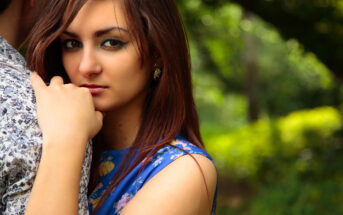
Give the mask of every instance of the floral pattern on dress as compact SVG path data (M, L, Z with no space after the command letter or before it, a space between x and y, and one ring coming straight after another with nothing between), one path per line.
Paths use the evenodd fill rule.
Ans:
M120 212L133 197L133 194L131 193L125 193L118 202L113 204L115 211L115 213L120 214Z
M115 215L119 215L122 210L126 205L147 182L155 175L161 171L161 170L180 157L186 155L186 152L192 154L199 154L205 156L211 160L211 157L202 149L190 143L185 139L179 136L171 144L165 146L156 152L150 160L144 160L124 177L105 201L99 209L96 214L103 215L111 214ZM113 150L104 152L101 157L100 164L104 162L108 162L110 161L116 164L112 171L101 177L100 178L99 184L102 184L101 189L95 189L91 194L89 198L89 208L91 213L92 213L98 200L109 185L117 172L117 168L123 160L128 149L123 149L121 150ZM213 210L213 215L215 210L215 201L214 199ZM142 168L142 163L146 163L146 167Z

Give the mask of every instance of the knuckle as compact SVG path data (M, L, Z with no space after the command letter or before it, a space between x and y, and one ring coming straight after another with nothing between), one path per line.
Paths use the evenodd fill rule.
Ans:
M72 84L70 83L66 84L63 86L66 88L71 88L72 89L76 87Z
M53 81L61 81L62 79L63 78L59 76L55 76L50 80Z
M89 89L82 87L78 89L80 89L80 93L81 92L85 95L89 95L90 94Z

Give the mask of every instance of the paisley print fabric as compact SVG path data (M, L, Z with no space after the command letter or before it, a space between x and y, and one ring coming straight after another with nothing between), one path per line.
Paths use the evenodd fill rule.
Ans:
M24 214L25 208L33 183L39 163L40 159L42 143L41 136L36 117L35 98L29 79L30 71L26 70L25 62L23 58L5 39L0 36L0 214L8 215L17 214ZM91 157L91 145L88 144L85 160L83 166L80 186L79 209L79 214L88 215L87 189L89 176Z

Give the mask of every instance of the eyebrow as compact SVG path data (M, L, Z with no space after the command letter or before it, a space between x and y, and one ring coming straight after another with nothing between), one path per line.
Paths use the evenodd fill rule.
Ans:
M104 28L106 29L101 29L97 31L94 33L94 37L99 37L112 31L122 31L126 33L130 33L129 32L128 30L118 26L113 26L115 27ZM77 34L70 32L69 32L65 30L63 33L64 34L65 34L71 37L77 38L78 36Z

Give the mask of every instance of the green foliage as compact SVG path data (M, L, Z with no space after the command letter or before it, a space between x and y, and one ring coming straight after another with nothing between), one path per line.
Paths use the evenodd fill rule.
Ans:
M342 129L342 120L339 111L331 107L322 107L314 109L295 112L275 120L263 119L253 124L244 126L234 131L218 134L215 129L204 133L207 148L214 158L221 178L229 178L237 183L248 183L253 193L252 197L237 207L219 205L218 214L236 214L253 215L257 214L270 215L336 215L343 213L343 207L339 206L343 198L343 148Z
M337 74L342 67L341 47L343 4L338 0L329 1L247 0L178 0L185 22L190 44L193 69L194 92L201 122L201 131L208 150L215 160L221 182L228 178L228 183L246 186L245 191L236 193L231 203L226 197L220 198L217 214L248 215L289 214L293 215L304 214L343 214L343 207L339 206L343 199L343 137L342 120L338 109L341 105L343 89L333 76L329 68ZM253 124L248 124L248 108L251 100L247 93L248 69L256 74L255 86L261 119ZM248 55L255 64L255 71L248 67ZM219 187L219 193L230 192L226 190ZM256 12L259 16L247 12Z
M333 78L329 70L311 53L306 53L302 45L293 39L284 41L276 29L255 16L247 17L239 6L234 4L224 4L219 8L210 8L204 2L197 0L179 1L190 39L194 81L197 95L204 94L204 90L215 92L217 98L229 100L228 94L245 95L247 91L246 82L246 62L247 49L246 38L250 37L255 41L256 57L258 76L257 80L259 105L262 112L275 117L288 114L293 111L328 105L339 106L338 97L339 85ZM201 112L208 112L212 103L206 103L202 100L197 103Z
M339 105L335 98L335 93L337 93L337 84L333 79L331 74L327 68L311 53L305 53L303 47L296 40L289 40L283 43L280 36L276 31L257 21L260 25L256 30L256 34L260 42L260 46L258 46L258 63L260 71L259 74L260 96L260 104L265 111L274 116L283 115L293 111L327 105Z
M267 180L278 176L268 174L275 174L274 167L279 168L278 174L286 175L290 168L290 162L295 165L291 167L296 169L300 172L304 172L312 168L311 164L315 165L320 168L319 164L312 163L315 152L313 150L325 151L325 149L332 147L333 142L332 138L335 132L341 128L341 118L339 113L336 109L329 107L324 107L306 111L299 111L277 120L264 119L231 132L219 134L214 132L211 134L204 130L206 146L209 151L213 156L220 170L225 170L224 174L228 174L232 177L241 178L250 178L259 177L263 180ZM284 170L279 167L285 166Z
M338 48L343 46L343 42L341 39L343 35L343 9L341 0L256 0L252 1L246 0L225 0L217 2L212 1L211 7L220 7L225 2L234 2L241 5L247 10L251 11L258 15L267 22L273 24L283 36L286 40L294 38L301 42L306 49L316 54L320 60L326 64L336 76L343 78L342 67L342 61L343 53L342 49Z
M341 128L340 114L337 110L330 107L326 107L322 108L313 109L308 111L300 111L292 113L286 117L278 120L277 124L281 142L285 144L284 152L288 154L296 154L308 145L325 144L319 147L325 147L330 143L323 141L333 136L334 132Z
M341 202L343 198L343 190L342 184L338 184L336 181L330 180L321 181L320 183L312 182L305 182L300 180L299 177L292 175L285 180L272 184L261 191L261 193L255 197L252 201L251 207L243 214L251 215L255 214L272 215L336 215L343 214L343 207L341 207Z

